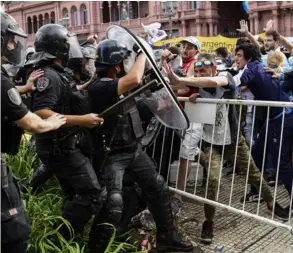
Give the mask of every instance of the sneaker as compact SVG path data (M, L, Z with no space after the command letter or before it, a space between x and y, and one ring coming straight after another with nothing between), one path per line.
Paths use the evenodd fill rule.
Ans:
M274 213L274 217L276 217L281 220L283 221L287 221L289 218L289 210L288 208L284 208L279 204L276 201L275 206ZM272 214L273 208L268 207L268 210L270 214Z
M177 218L182 211L183 209L183 201L177 197L176 196L172 196L171 199L171 207L173 215L173 217Z
M213 222L204 221L202 229L201 236L200 240L205 243L211 243L213 238L213 234L214 224Z
M253 193L252 192L248 193L245 197L245 201L246 203L257 202L259 201L259 194L257 193ZM243 196L240 200L241 204L242 203L244 202L244 198ZM263 200L263 199L261 196L260 199L261 203Z

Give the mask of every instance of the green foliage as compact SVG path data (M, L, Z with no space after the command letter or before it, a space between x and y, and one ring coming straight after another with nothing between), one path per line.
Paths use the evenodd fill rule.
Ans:
M61 217L61 207L64 197L61 189L56 179L52 177L41 190L36 193L32 193L31 189L27 189L27 192L22 195L27 214L31 222L31 235L28 253L85 253L90 227L90 221L85 230L84 235L75 237L69 223ZM7 161L9 166L20 182L28 181L39 164L39 160L36 154L34 146L28 141L30 137L29 135L25 135L20 148L19 153L15 156L7 156ZM115 240L116 232L115 229L106 251L108 253L128 252L139 253L134 246L129 243L130 235L126 241L122 243ZM72 237L69 241L66 241L59 232L61 225L65 225L70 229ZM60 245L56 246L50 239L53 235L59 239Z

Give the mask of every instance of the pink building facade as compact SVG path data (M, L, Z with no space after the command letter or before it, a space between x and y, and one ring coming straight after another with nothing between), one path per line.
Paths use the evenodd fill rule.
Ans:
M29 36L29 42L32 44L36 32L42 25L50 23L61 23L66 25L70 31L76 33L80 40L84 40L91 34L98 34L100 39L104 38L107 27L111 24L120 24L129 28L134 34L142 34L143 30L141 24L149 24L155 22L160 22L164 30L169 31L169 18L164 15L161 1L70 1L40 1L28 2L22 1L20 2L12 2L5 6L7 11L13 16ZM239 20L243 18L249 21L250 30L255 34L261 33L266 21L271 18L274 19L280 33L285 36L293 36L293 1L273 1L249 2L249 10L247 14L243 9L241 1L229 2L221 1L217 2L207 1L178 1L178 6L176 14L172 19L172 31L173 37L180 36L214 36L220 34L233 37L240 35L235 31L239 25Z

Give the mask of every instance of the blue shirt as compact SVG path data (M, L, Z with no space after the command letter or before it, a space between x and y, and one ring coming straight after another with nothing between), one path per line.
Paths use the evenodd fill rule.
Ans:
M284 72L287 72L291 70L291 66L289 64L287 57L281 52L283 55L283 63L282 67ZM267 52L267 54L261 56L262 63L266 66L268 65L267 62L267 58L269 53L272 52L274 51L272 50L269 52Z
M290 102L289 98L283 90L278 80L272 78L272 74L265 72L263 64L257 61L247 63L247 67L243 73L240 80L242 86L246 84L255 97L256 100L287 102ZM270 107L270 118L273 118L280 114L284 109L280 107Z

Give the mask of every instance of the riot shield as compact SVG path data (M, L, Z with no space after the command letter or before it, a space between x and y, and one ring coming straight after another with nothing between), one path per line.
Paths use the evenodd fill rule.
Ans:
M138 45L145 55L147 59L146 69L150 71L154 72L155 79L160 83L162 88L154 92L149 95L141 95L144 100L146 104L157 119L165 126L172 129L186 130L189 126L189 122L188 118L185 113L172 90L167 83L162 75L160 71L157 67L155 61L155 57L152 49L146 41L141 38L136 36L130 31L126 28L118 25L112 25L107 29L106 33L106 37L109 39L117 40L124 43L127 46L128 50L132 52L127 60L124 61L124 68L127 74L134 64L136 55L133 51L134 44Z

